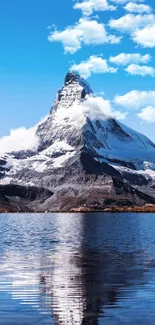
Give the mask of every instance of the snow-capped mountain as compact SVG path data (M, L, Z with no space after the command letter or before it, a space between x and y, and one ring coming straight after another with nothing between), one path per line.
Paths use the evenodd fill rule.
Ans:
M22 209L28 207L35 211L54 210L68 210L82 206L101 208L108 204L132 205L145 204L146 202L155 203L155 144L143 135L133 130L116 120L112 115L108 117L108 107L102 108L88 83L76 73L70 72L65 77L64 85L62 89L58 91L54 104L47 118L39 124L36 129L37 145L34 149L7 153L0 158L0 193L1 201L10 202ZM19 188L23 194L21 197ZM27 191L32 194L28 196Z

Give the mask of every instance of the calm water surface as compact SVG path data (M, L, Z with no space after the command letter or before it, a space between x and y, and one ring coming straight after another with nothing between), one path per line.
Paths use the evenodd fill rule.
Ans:
M136 214L132 213L124 214L82 214L0 214L0 325L43 325L47 324L56 325L62 324L67 325L103 324L108 325L136 324L155 325L155 214Z

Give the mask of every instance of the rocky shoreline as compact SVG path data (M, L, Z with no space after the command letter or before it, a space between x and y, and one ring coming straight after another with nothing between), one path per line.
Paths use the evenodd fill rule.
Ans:
M44 211L46 212L40 211L24 211L16 210L15 207L13 208L5 206L1 207L0 208L0 213L81 213L100 212L131 212L142 213L140 212L149 213L155 213L155 205L147 204L144 206L129 206L116 206L108 207L101 209L96 209L95 207L90 209L90 208L83 207L73 208L71 210L67 211L62 210L58 211Z
M108 207L101 209L91 209L83 207L72 209L71 212L139 212L154 213L155 211L155 205L151 205L147 204L144 206L131 206L133 207L125 206L118 206Z

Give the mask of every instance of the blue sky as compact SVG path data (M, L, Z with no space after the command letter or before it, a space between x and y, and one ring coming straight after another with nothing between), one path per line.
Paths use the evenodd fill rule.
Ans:
M127 0L84 0L75 1L31 0L24 1L18 0L2 0L0 4L1 55L0 60L0 104L1 120L0 137L9 134L10 130L23 126L28 128L32 126L48 113L53 102L57 90L62 86L64 77L67 71L72 67L78 71L87 78L95 93L99 96L104 92L103 97L111 102L112 109L120 112L124 123L145 134L155 141L154 127L155 123L155 92L154 88L155 68L155 4L149 0L142 1L138 0L131 1Z

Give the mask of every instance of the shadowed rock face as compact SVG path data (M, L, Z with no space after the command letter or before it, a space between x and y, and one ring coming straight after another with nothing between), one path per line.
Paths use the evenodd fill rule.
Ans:
M9 184L10 185L0 185L0 212L3 207L4 212L5 211L19 211L17 212L24 211L35 211L35 205L37 204L38 208L37 208L39 211L39 206L40 204L45 202L48 198L52 196L53 194L52 192L46 189L38 187L26 186L13 185Z
M106 116L97 105L91 88L87 82L76 73L70 72L65 76L64 85L58 92L55 101L49 114L45 120L38 125L36 132L39 142L38 147L34 150L19 151L8 154L0 158L0 173L1 199L1 207L4 201L18 206L36 211L57 211L62 210L66 211L83 206L89 209L103 209L108 205L131 206L149 203L155 204L155 144L151 142L148 138L133 130L111 117Z
M93 94L93 92L89 84L77 73L71 72L72 71L68 72L65 78L64 82L64 86L68 86L70 84L75 84L73 83L77 84L77 83L82 87L82 91L81 94L82 94L81 98L83 98L87 95L89 94Z
M50 191L46 189L36 187L32 187L28 186L29 187L24 187L17 185L1 185L0 188L0 196L3 197L7 196L8 197L18 197L32 201L40 198L43 200L53 195L54 194Z

